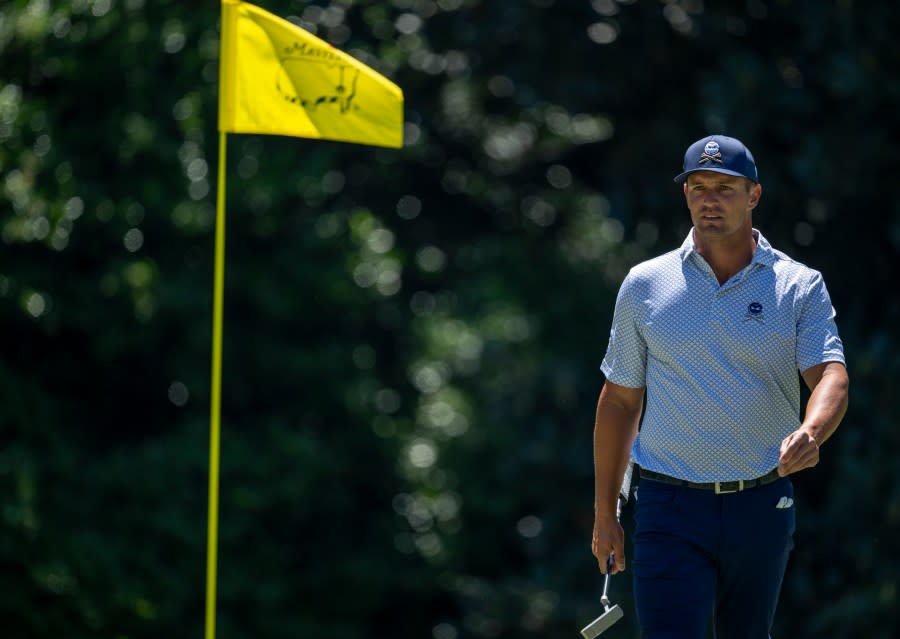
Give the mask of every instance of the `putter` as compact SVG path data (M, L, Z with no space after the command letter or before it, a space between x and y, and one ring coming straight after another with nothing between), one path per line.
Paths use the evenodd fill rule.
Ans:
M584 639L594 639L623 617L623 610L617 605L610 605L608 590L610 579L610 571L612 564L611 554L607 563L607 572L605 576L601 600L604 610L603 614L582 629L581 633ZM633 463L629 462L622 483L617 500L616 515L617 521L620 519L622 508L629 498L633 467Z

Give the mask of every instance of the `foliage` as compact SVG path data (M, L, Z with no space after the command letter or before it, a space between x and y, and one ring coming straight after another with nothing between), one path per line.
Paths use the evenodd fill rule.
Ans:
M641 0L496 0L273 0L257 4L302 25L389 75L406 91L406 147L400 151L260 136L229 136L228 208L218 637L568 637L599 614L600 580L588 547L592 512L591 427L616 287L631 264L679 244L690 224L672 177L689 142L717 130L747 140L760 166L764 194L757 224L776 247L823 271L836 307L853 379L851 411L817 468L797 477L800 527L775 629L780 637L881 637L896 634L899 495L893 380L897 376L900 302L895 294L900 212L886 196L895 165L892 123L900 94L896 10L889 4L759 0L738 4ZM5 339L0 362L0 483L0 617L8 637L197 637L203 626L206 535L209 357L216 157L217 3L131 0L13 0L0 7L0 314ZM635 635L627 575L613 580L614 597L627 612L615 636Z

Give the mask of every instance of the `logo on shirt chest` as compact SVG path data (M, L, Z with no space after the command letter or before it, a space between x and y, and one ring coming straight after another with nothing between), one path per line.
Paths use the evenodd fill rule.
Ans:
M753 320L759 323L765 323L765 319L763 305L759 302L755 301L748 304L746 315L744 317L744 321Z

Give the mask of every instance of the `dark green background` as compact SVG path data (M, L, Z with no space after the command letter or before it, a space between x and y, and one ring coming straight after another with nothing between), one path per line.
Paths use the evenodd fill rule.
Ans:
M600 578L591 554L593 414L616 289L630 265L680 244L690 223L675 176L686 145L713 131L746 140L757 158L764 190L755 223L775 246L823 272L835 305L851 371L851 409L818 467L796 476L799 527L774 631L778 637L885 638L896 636L900 450L897 409L900 217L897 202L898 12L893 3L797 0L708 1L418 0L318 2L260 0L260 6L303 25L382 71L406 92L406 147L395 150L277 137L229 135L218 632L219 638L572 638L599 613ZM152 0L6 0L0 13L0 635L11 638L198 638L203 634L212 276L217 149L218 3ZM613 580L612 593L627 615L608 636L635 637L628 573Z

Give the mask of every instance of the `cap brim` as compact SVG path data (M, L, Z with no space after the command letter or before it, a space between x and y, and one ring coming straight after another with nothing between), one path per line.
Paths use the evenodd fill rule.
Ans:
M676 183L683 182L688 175L692 173L704 171L721 173L738 177L743 177L750 180L756 184L756 181L749 177L741 173L727 169L721 168L696 168L684 172L676 176L673 180Z

